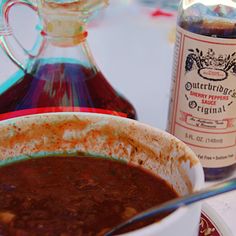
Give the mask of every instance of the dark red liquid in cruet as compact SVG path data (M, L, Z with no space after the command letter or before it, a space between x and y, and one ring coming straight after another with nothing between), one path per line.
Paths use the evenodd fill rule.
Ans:
M0 120L29 113L22 112L31 109L32 113L64 111L79 111L105 113L114 115L118 115L134 119L136 119L136 113L134 108L129 101L115 91L105 78L101 72L92 69L79 64L71 63L57 63L53 64L44 64L39 66L35 66L31 73L26 74L20 78L12 85L0 94ZM9 116L3 113L9 113ZM18 113L14 111L19 111Z

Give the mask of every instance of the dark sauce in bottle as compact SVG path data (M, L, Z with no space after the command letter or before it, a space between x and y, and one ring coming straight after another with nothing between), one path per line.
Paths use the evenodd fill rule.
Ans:
M180 27L192 33L193 33L205 36L217 38L232 39L236 38L236 20L233 21L230 15L224 14L220 10L228 10L232 14L233 10L228 7L220 5L216 6L209 7L207 11L203 14L205 6L201 4L194 4L186 11L190 11L185 14L181 14L184 12L180 12L177 23ZM220 179L228 177L233 173L236 168L236 163L229 166L217 168L205 168L204 166L205 179L209 181L214 180ZM198 10L198 14L192 14L197 12ZM217 152L217 149L212 151ZM236 15L236 8L235 11L235 17ZM235 49L236 52L236 46ZM235 114L236 117L236 111Z

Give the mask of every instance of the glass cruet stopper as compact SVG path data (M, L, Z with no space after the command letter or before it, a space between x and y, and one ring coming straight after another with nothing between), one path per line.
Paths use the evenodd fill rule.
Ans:
M65 40L66 38L72 40L71 43L77 43L87 35L86 29L86 25L95 13L102 8L106 7L108 4L108 0L83 0L73 1L67 0L63 1L59 0L55 1L49 0L42 0L38 2L38 8L39 13L42 23L43 28L43 32L52 37L60 43L60 39Z

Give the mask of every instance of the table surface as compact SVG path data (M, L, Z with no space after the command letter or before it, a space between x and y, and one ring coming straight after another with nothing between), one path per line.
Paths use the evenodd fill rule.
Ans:
M165 130L167 122L168 103L170 94L171 73L173 48L173 35L176 17L150 17L151 9L141 7L132 0L123 1L113 0L111 6L98 16L94 22L89 26L89 35L88 40L97 64L113 86L130 100L136 108L139 121L143 122L155 127ZM27 49L31 48L36 39L37 32L34 26L39 23L37 18L31 10L25 8L17 7L11 11L12 24L15 34ZM232 232L232 236L236 236L236 192L231 192L211 199L206 201L223 219L226 224ZM17 69L0 50L0 84L11 75L13 71ZM212 185L212 182L205 185Z

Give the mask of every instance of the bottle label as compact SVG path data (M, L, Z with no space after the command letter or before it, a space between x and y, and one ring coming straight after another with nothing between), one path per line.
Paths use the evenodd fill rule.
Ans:
M127 117L127 114L120 112L113 111L104 109L94 108L75 107L43 107L41 108L34 108L22 110L15 111L6 113L0 114L0 120L4 120L17 117L35 114L47 113L56 112L84 112L97 113L106 114L124 117Z
M211 168L223 167L231 165L236 162L236 64L236 39L222 39L195 34L178 27L177 29L173 70L172 95L170 102L169 119L169 132L176 136L190 146L199 158L203 166Z

